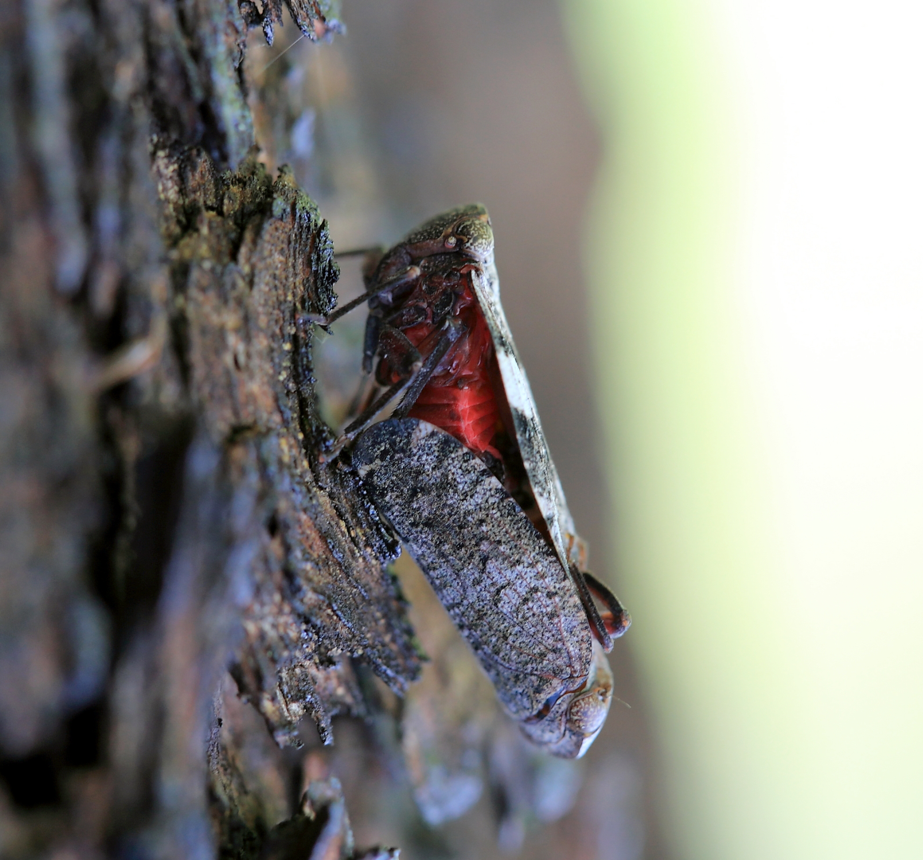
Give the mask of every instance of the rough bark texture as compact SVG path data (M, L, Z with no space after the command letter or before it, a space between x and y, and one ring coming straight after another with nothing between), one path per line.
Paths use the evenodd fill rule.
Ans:
M328 743L333 714L364 714L369 670L400 694L419 672L419 658L396 584L384 566L397 548L369 514L351 473L318 463L330 435L316 408L308 314L331 308L337 272L326 224L286 171L270 177L257 157L241 67L247 28L261 25L270 39L282 4L196 0L19 0L5 7L0 76L0 179L2 183L0 341L0 855L315 857L389 856L355 852L338 784L318 758L288 756L253 719L258 711L278 745L298 744L298 724L308 716ZM286 2L300 30L318 36L338 28L326 2Z

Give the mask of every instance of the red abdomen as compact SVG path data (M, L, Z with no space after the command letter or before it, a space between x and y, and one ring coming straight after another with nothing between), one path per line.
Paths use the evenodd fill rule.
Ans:
M494 388L498 374L492 339L485 320L476 302L472 302L462 309L458 316L468 329L446 356L439 369L424 388L408 415L429 422L456 437L467 447L479 455L487 453L500 459L499 452L492 443L502 425ZM413 330L404 332L413 341Z
M479 455L489 453L499 459L499 452L491 443L499 428L499 414L492 386L486 379L478 379L461 388L431 384L425 388L408 414L437 426L459 439L464 445Z
M448 272L430 273L401 304L401 310L391 318L390 324L404 336L425 361L444 335L444 328L433 321L434 298L441 292L455 293L451 315L463 328L462 333L440 362L407 415L424 420L450 433L477 455L489 454L500 460L499 452L493 441L503 425L496 397L499 375L491 334L464 271L453 266ZM406 357L406 349L398 338L389 338L386 329L381 342L386 344L375 373L380 385L391 385L399 380L398 366Z

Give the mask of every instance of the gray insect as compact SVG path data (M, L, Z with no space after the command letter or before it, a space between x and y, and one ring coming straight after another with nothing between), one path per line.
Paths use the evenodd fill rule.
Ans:
M628 627L631 619L613 594L586 571L586 546L577 534L540 424L531 390L500 303L493 234L486 208L476 204L446 212L424 223L388 251L369 254L366 260L366 294L321 322L330 322L364 301L369 305L363 368L369 374L375 365L375 382L357 419L345 429L339 448L357 437L399 396L395 419L420 419L429 423L381 422L360 435L353 454L371 485L373 498L420 565L495 684L501 701L533 741L559 755L575 756L583 754L603 724L611 696L611 676L603 653ZM492 598L505 593L504 611L486 611L482 589ZM490 535L471 526L474 521L494 524ZM392 451L394 465L371 453ZM444 554L430 552L433 541L446 549ZM526 642L545 643L545 649L526 648Z
M555 755L578 758L585 752L603 726L612 698L612 677L601 644L593 637L582 600L551 544L543 537L484 462L449 434L419 419L390 419L376 424L359 436L352 450L352 463L365 483L373 503L418 563L495 687L500 702L530 740Z

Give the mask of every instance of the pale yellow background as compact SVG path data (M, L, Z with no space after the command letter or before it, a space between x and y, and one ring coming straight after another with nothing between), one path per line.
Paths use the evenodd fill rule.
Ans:
M923 174L921 14L916 4L691 0L571 0L562 4L575 56L604 134L604 163L587 229L599 399L606 426L622 595L638 621L630 636L653 702L670 841L679 859L923 858L923 694L921 680L923 580Z

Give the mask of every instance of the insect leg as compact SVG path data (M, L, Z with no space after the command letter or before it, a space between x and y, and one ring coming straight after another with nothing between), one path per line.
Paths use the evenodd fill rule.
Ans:
M347 441L362 431L403 388L410 384L414 375L422 365L422 358L417 348L401 330L390 325L381 317L380 308L375 308L370 312L366 325L363 364L364 374L347 415L358 415L345 429L341 442ZM378 398L373 400L384 385L373 384L370 389L368 383L375 354L382 349L388 354L397 377L397 382L389 387ZM396 355L401 357L395 360Z
M571 572L593 633L607 654L613 646L613 639L621 636L627 631L631 623L631 617L613 593L590 573L581 571L575 565L571 565ZM593 599L594 597L602 603L604 608L600 612Z
M342 441L347 441L362 432L381 412L386 406L414 381L416 377L426 366L417 348L402 331L391 326L377 314L370 314L369 323L374 319L379 320L371 326L367 323L366 336L368 342L370 328L372 328L371 351L370 359L374 357L375 352L382 348L382 339L386 341L385 348L388 352L401 356L392 366L397 376L397 381L385 389L383 393L363 408L361 412L343 431ZM377 386L369 392L370 398L378 390Z
M406 417L420 393L430 379L448 350L462 335L468 328L455 320L449 323L432 351L422 363L418 352L410 345L416 358L403 368L405 375L394 384L389 387L352 422L345 429L335 448L336 451L346 442L367 428L387 405L407 388L407 392L393 415L399 418ZM403 337L401 332L394 330L393 334Z
M351 423L344 430L341 439L337 441L336 451L346 442L353 438L369 426L387 405L403 391L414 379L414 374L400 380L388 388Z
M362 368L364 374L369 375L372 370L373 359L378 350L380 338L382 319L381 314L371 311L366 321L364 336Z
M584 571L581 575L590 594L602 603L604 610L599 613L608 633L614 638L618 638L626 632L631 624L631 617L615 595L602 583L591 574Z
M434 348L427 358L425 362L416 374L412 384L404 395L399 406L395 409L394 418L404 418L413 406L423 389L430 380L442 359L455 342L467 331L467 326L457 319L448 321L445 330Z
M327 326L357 307L367 302L372 298L392 290L401 288L410 284L420 276L421 272L419 266L412 265L398 274L369 290L350 302L336 309L329 315L325 317L320 315L305 315L308 320L322 326Z
M346 416L357 416L365 410L371 402L380 387L372 381L370 375L363 375L355 393L346 412Z
M375 245L363 248L352 248L347 250L334 252L334 257L339 258L346 257L363 256L371 254L377 254L379 260L383 250L383 246L379 245Z
M613 639L594 602L583 573L574 565L570 565L570 571L593 634L607 653L611 651L613 646Z

